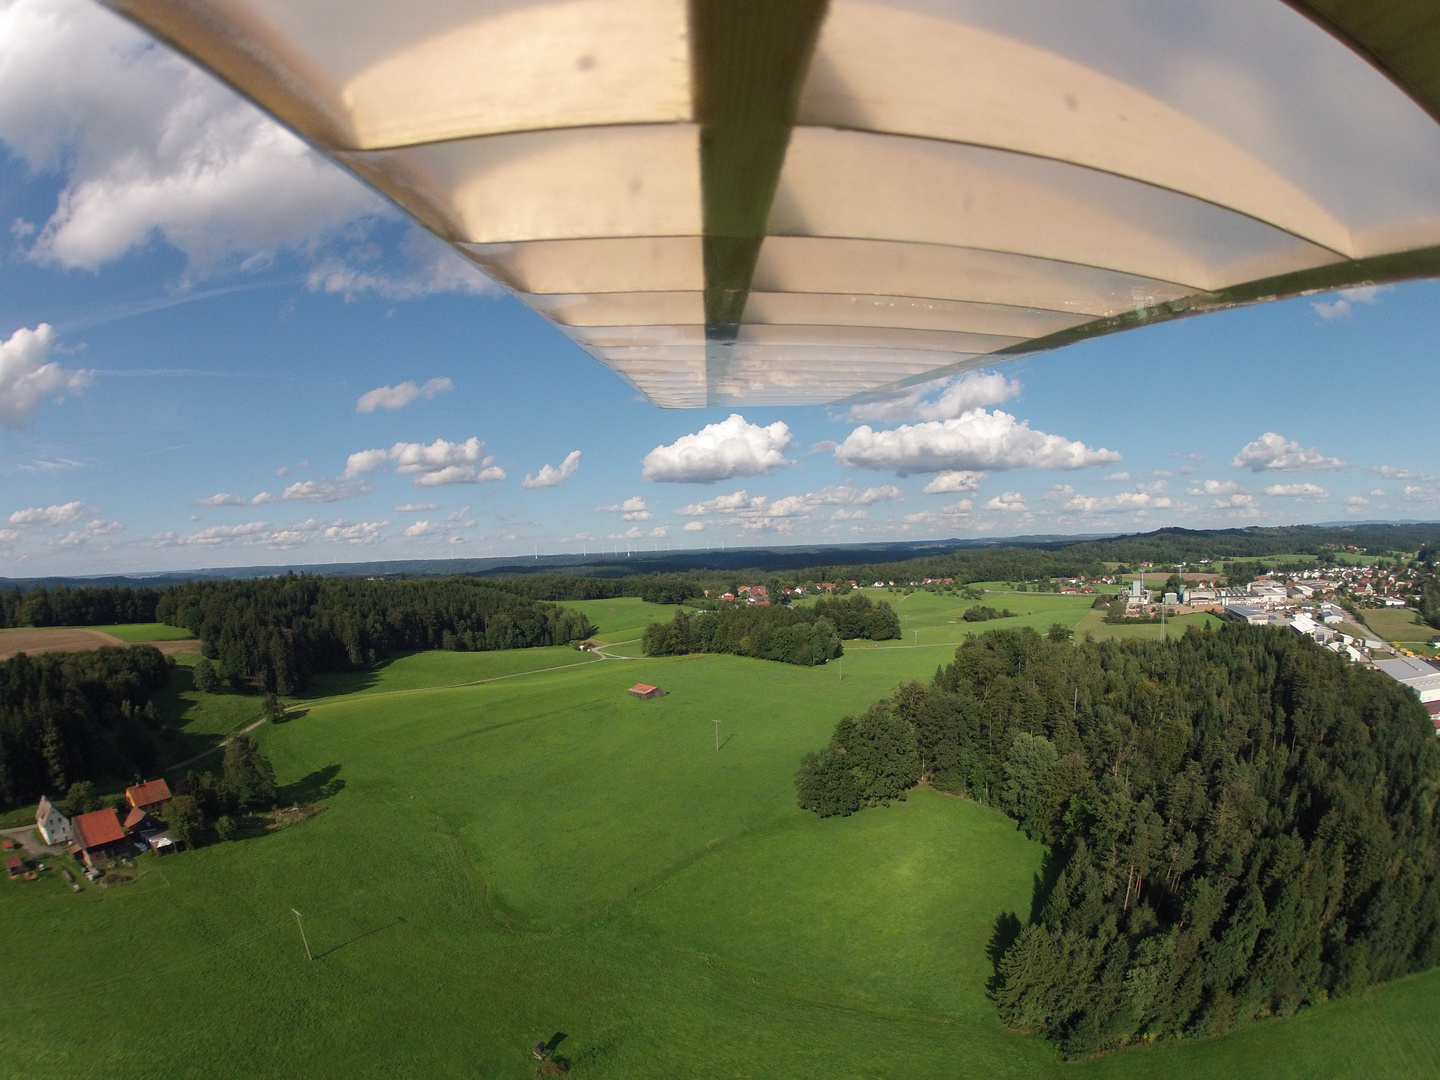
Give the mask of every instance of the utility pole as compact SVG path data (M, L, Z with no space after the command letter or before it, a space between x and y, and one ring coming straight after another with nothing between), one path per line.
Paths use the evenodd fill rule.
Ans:
M719 718L714 719L715 729L715 748L718 753L720 747L719 736L718 738L719 727L722 721Z
M313 956L308 946L308 941L304 932L301 920L301 914L297 910L292 908L292 911L295 915L307 956L307 960L313 961Z

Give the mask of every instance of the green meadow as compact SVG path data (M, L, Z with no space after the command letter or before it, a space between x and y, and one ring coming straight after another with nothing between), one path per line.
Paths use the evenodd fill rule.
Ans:
M1430 642L1440 631L1421 622L1416 611L1406 608L1368 608L1363 611L1365 623L1375 635L1386 641L1407 643Z
M165 641L187 640L195 637L190 631L160 623L133 623L90 626L85 628L108 634L123 641L131 643L141 643Z
M605 660L567 649L407 655L366 674L319 678L288 721L255 731L276 766L286 802L318 803L324 811L287 829L136 862L130 883L73 893L51 874L32 884L0 880L0 965L8 990L0 1024L0 1075L33 1078L528 1078L530 1043L555 1037L574 1077L1157 1078L1423 1077L1440 1075L1440 971L1408 979L1215 1040L1167 1042L1080 1064L1064 1064L1046 1041L1005 1031L986 993L989 936L1002 912L1026 918L1044 853L998 812L924 789L889 807L826 820L796 809L792 777L801 754L824 743L835 723L910 678L928 678L966 633L1007 625L1080 624L1090 598L995 591L982 602L1020 612L1018 618L966 625L958 616L972 602L924 593L884 594L902 616L903 642L849 643L843 660L814 670L727 656ZM221 733L259 711L253 696L196 694L182 666L167 706L175 722ZM607 643L625 642L673 611L626 600L582 604ZM669 696L641 702L624 693L637 680L665 686ZM313 959L307 959L294 912L299 911Z

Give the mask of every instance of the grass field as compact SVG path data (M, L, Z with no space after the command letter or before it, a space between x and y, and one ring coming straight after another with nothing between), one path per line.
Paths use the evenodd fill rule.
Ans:
M999 813L923 789L891 807L824 821L794 807L793 774L800 755L824 742L835 722L909 678L927 678L969 630L1083 620L1089 601L1049 594L996 594L984 602L1023 612L1019 618L977 625L952 622L968 603L916 593L899 602L907 643L848 643L844 662L812 670L724 656L599 661L565 648L506 653L430 653L401 657L369 674L319 679L291 722L257 729L291 801L320 801L326 811L285 831L153 860L131 884L73 895L58 881L0 883L0 967L7 975L7 1006L0 1018L0 1077L526 1078L529 1043L561 1032L574 1077L1165 1078L1418 1077L1440 1075L1439 972L1212 1041L1165 1043L1074 1066L1061 1063L1048 1043L1004 1031L986 994L988 937L1002 911L1026 917L1043 852ZM623 641L670 610L597 600L602 637ZM219 730L256 699L190 701L183 686L170 705ZM666 686L669 696L644 703L623 693L636 680ZM307 962L291 909L300 910L315 959Z
M116 624L90 627L90 629L105 633L129 643L144 643L166 641L190 640L195 636L188 630L159 623L137 623L133 624Z
M1375 635L1386 641L1395 642L1428 642L1440 632L1420 621L1416 611L1409 609L1368 608L1363 610L1364 620Z

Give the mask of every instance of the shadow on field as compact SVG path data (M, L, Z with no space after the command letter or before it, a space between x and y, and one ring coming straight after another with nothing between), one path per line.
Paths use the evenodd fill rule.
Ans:
M329 697L347 695L370 689L378 683L381 672L397 660L415 654L411 653L400 653L373 664L361 671L345 672L321 672L312 676L303 696L308 700L317 700Z
M1029 919L1030 923L1038 923L1041 919L1050 897L1058 881L1065 862L1055 849L1051 848L1045 852L1040 873L1034 876L1031 909Z
M300 805L314 803L338 794L346 786L344 780L337 777L342 765L333 764L314 771L292 784L281 787L276 793L277 805Z
M1019 936L1023 928L1015 912L1005 912L998 916L987 949L987 955L991 962L993 970L992 976L987 985L987 989L992 995L998 990L1002 982L1000 966L1005 955Z
M389 922L362 932L322 952L314 953L314 959L319 960L345 947L406 921L403 917L398 916Z

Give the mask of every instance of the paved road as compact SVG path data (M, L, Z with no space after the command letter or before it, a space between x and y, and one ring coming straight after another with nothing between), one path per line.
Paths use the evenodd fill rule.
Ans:
M62 846L47 846L39 841L38 834L33 825L0 830L0 836L8 837L20 843L27 855L33 858L55 857L64 856L66 849Z

